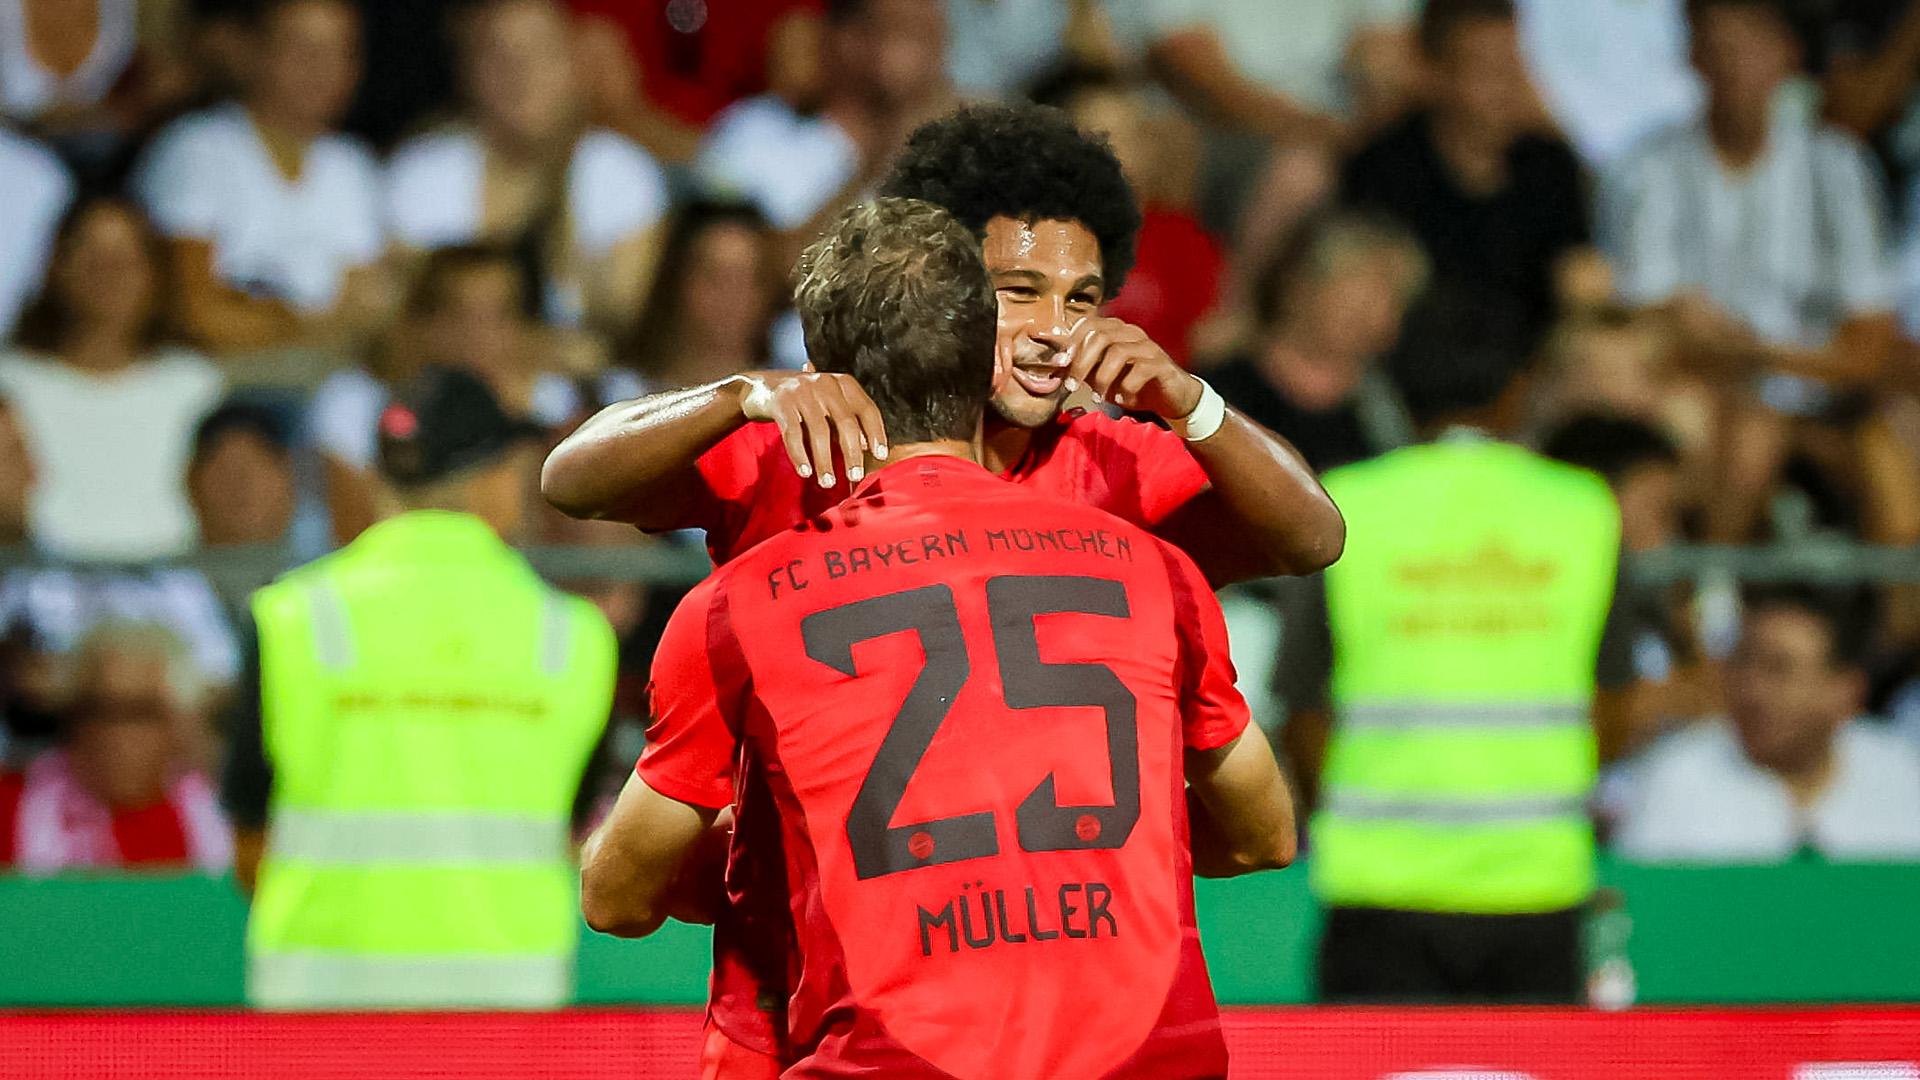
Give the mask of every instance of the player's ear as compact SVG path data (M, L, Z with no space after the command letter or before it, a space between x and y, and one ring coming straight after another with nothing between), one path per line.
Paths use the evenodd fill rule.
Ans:
M802 370L807 373L816 373L816 368L810 359L803 364Z

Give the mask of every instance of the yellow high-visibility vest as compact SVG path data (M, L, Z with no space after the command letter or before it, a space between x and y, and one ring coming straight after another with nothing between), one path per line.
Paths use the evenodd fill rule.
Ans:
M1331 694L1335 720L1322 775L1320 807L1311 820L1310 876L1318 896L1331 905L1479 914L1539 913L1582 903L1593 887L1593 836L1585 804L1596 778L1596 747L1590 716L1597 656L1618 566L1620 516L1601 478L1507 444L1468 435L1405 449L1328 473L1324 483L1347 518L1349 539L1342 559L1324 573L1334 660Z
M377 524L348 546L259 590L252 601L260 640L263 737L273 776L268 838L247 930L249 1001L271 1008L554 1007L569 1001L579 921L568 819L584 768L609 715L617 659L613 631L592 604L550 588L478 518L422 510Z

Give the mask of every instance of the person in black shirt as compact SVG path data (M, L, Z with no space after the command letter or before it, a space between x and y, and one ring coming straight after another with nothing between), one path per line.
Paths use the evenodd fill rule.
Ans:
M1556 313L1555 284L1570 256L1585 256L1591 233L1585 179L1574 153L1564 142L1530 133L1533 94L1519 49L1512 0L1430 0L1422 15L1421 40L1434 74L1432 104L1357 153L1344 172L1341 189L1347 203L1391 215L1407 224L1433 260L1434 281L1422 303L1409 316L1404 345L1389 365L1417 418L1443 414L1459 404L1455 383L1484 384L1490 377L1505 381L1523 366Z
M1427 278L1427 261L1417 242L1393 220L1337 211L1310 221L1257 278L1253 303L1258 335L1250 350L1207 373L1210 382L1227 401L1259 423L1290 440L1316 472L1360 460L1411 440L1397 396L1373 365L1399 338L1403 316Z

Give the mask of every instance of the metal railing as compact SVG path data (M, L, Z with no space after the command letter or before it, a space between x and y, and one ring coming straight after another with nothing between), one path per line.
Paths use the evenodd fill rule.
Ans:
M1744 582L1798 582L1823 585L1920 583L1920 548L1894 548L1820 538L1763 546L1706 545L1675 547L1630 558L1626 567L1629 578L1644 585L1722 577ZM557 581L627 581L666 585L690 585L704 578L712 569L704 551L688 545L657 542L614 546L534 546L520 549L541 575ZM65 567L84 572L149 572L167 567L200 570L219 591L245 593L299 563L286 547L262 545L204 550L182 558L148 563L71 562L53 559L25 547L0 548L0 572L26 567Z
M1920 548L1883 547L1822 538L1812 538L1788 544L1746 547L1723 545L1676 547L1635 557L1628 563L1628 573L1637 583L1660 584L1684 580L1699 581L1713 574L1744 582L1795 583L1823 585L1920 583Z
M712 567L704 551L690 546L664 542L614 546L535 546L520 549L537 571L549 579L559 581L632 581L668 585L691 585L706 577ZM288 546L256 545L202 550L176 559L129 563L59 560L25 547L0 548L0 573L26 568L63 568L85 573L150 573L165 569L192 569L200 572L222 593L247 593L302 562Z

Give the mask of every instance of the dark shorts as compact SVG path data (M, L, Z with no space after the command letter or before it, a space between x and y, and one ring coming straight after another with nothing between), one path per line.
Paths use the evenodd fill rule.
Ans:
M1449 1003L1573 1004L1584 998L1580 908L1541 914L1487 916L1339 907L1329 909L1319 952L1319 1000L1331 1003Z

